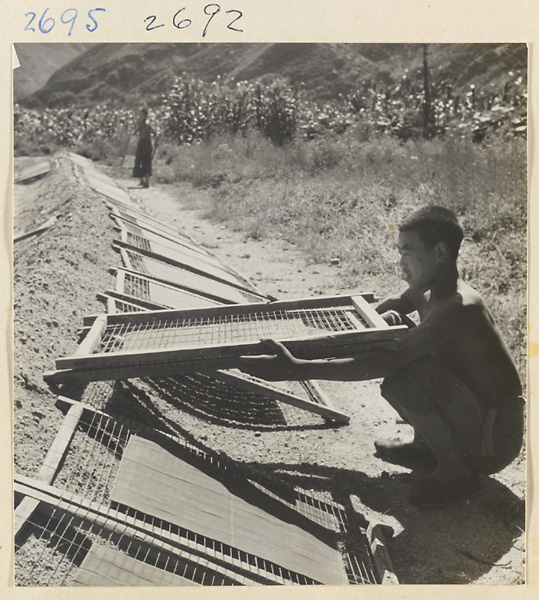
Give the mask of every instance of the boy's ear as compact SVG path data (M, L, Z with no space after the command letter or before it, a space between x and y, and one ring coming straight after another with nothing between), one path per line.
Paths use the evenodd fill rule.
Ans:
M449 259L451 255L449 249L448 245L444 242L438 242L435 247L435 254L438 261L440 263L444 262Z

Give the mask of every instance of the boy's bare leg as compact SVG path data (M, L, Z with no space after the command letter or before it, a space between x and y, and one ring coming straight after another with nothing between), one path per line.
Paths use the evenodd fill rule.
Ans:
M417 415L406 409L402 409L408 420L415 430L414 445L419 435L429 447L437 459L438 465L433 474L439 481L445 482L469 476L474 472L466 459L463 451L455 445L452 433L443 415L437 411L427 415Z

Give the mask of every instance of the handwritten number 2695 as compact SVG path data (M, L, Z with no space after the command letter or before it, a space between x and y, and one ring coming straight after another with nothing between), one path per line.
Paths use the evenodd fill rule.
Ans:
M50 8L46 8L39 19L37 23L38 28L41 33L46 34L50 33L54 27L56 23L55 19L50 16L46 16ZM61 15L59 20L66 25L70 25L68 36L71 36L79 11L74 8L66 9ZM92 13L99 12L106 12L106 9L102 8L96 8L88 11L88 17L92 23L86 23L86 29L91 33L95 31L98 27L98 22ZM38 15L34 12L29 12L24 15L30 18L24 30L34 32L36 31L35 27L31 27Z
M172 19L173 26L178 29L185 29L190 26L192 22L191 19L184 17L182 13L186 10L184 6L176 12ZM209 4L204 7L204 12L209 18L202 32L202 37L206 36L210 24L212 20L221 10L220 4ZM238 10L227 10L225 14L236 15L227 25L227 28L233 31L242 33L243 30L233 26L244 14ZM143 20L147 23L146 28L147 32L164 26L164 24L155 24L157 17L152 15Z

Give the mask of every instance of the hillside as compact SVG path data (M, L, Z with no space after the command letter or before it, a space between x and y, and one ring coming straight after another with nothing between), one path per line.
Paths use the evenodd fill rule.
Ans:
M50 76L77 57L87 52L94 44L61 43L23 44L14 44L21 67L14 70L14 101L19 101L37 91L46 84Z
M421 70L423 62L423 46L419 44L120 44L97 44L60 68L34 96L47 105L71 102L86 104L109 99L136 103L142 96L147 102L157 98L169 90L174 77L185 72L205 80L213 80L219 76L239 80L280 77L286 78L292 84L303 84L307 96L320 101L327 101L352 91L358 82L371 79L381 82L396 82L406 73ZM429 63L433 79L449 79L456 90L463 90L471 84L502 89L509 76L509 71L526 73L526 48L524 44L429 44Z

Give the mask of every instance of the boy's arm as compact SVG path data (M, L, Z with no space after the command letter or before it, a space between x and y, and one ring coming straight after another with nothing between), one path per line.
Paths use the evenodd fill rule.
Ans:
M463 320L463 307L457 303L440 301L431 311L425 320L418 326L409 330L406 336L394 343L392 348L381 350L369 350L346 358L307 360L296 358L280 343L269 340L265 342L275 352L274 356L258 356L242 357L239 368L255 376L270 380L289 380L320 379L346 381L355 381L385 377L398 370L409 362L432 353L457 333Z
M381 301L376 307L376 311L380 314L390 311L395 311L401 314L406 315L418 310L419 305L423 297L423 292L418 292L407 289L402 292L388 297Z

